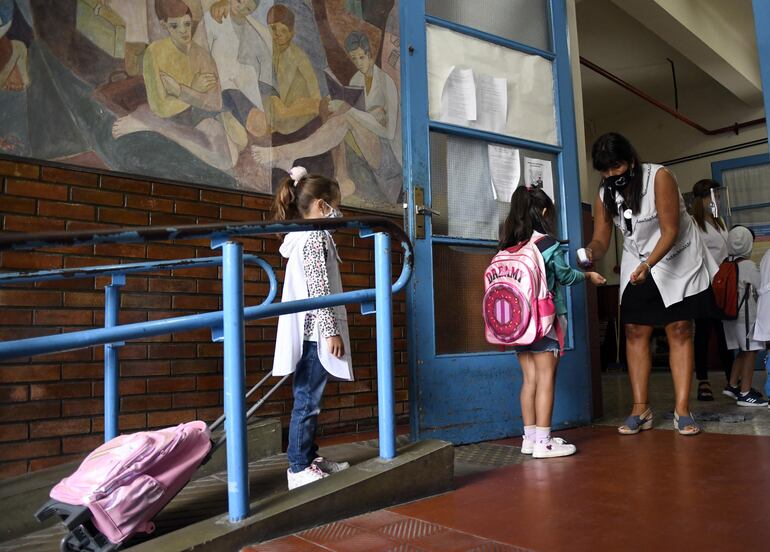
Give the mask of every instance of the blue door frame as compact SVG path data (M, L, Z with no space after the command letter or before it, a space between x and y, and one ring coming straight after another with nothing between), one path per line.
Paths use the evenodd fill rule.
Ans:
M545 51L428 15L423 0L401 0L400 5L401 67L404 144L403 160L407 194L407 226L415 251L415 274L408 288L410 391L410 428L413 439L440 438L456 443L469 443L521 434L523 430L518 397L521 375L515 355L509 352L493 352L437 355L434 324L433 247L435 243L489 247L491 257L495 244L489 241L433 237L430 217L425 217L425 239L416 239L414 187L424 187L424 204L431 206L429 142L430 131L555 154L559 185L557 200L562 231L571 239L570 256L574 264L574 250L582 243L581 212L573 90L568 49L566 0L550 0L550 28L552 51ZM553 63L558 146L428 120L426 24L442 27L524 53L541 56ZM577 426L590 422L591 390L585 288L581 285L567 290L570 321L567 339L568 349L560 364L553 421L553 427Z

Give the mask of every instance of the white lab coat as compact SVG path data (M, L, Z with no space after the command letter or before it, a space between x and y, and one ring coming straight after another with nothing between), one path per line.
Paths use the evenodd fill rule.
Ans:
M657 285L666 308L707 289L719 268L703 243L696 224L686 210L684 202L680 193L678 198L679 206L679 232L674 245L669 252L650 269L650 274ZM613 216L614 223L624 234L620 274L620 296L621 302L626 287L630 282L630 276L643 260L649 257L661 236L661 232L655 200L655 178L658 171L664 168L662 165L643 163L643 185L640 212L631 216L632 233L625 233L625 222L618 214ZM603 202L604 188L600 188L599 195Z
M728 235L728 231L716 228L708 222L705 222L706 232L701 231L699 227L695 224L696 227L700 233L703 242L717 265L720 265L728 255L727 241Z
M770 249L768 249L763 256L760 265L760 284L758 287L758 292L759 296L757 306L757 316L754 330L753 339L757 341L770 341Z
M301 312L279 316L273 370L273 375L281 376L293 373L302 355L305 312ZM282 302L304 299L308 299L308 289L303 264L303 248L311 232L294 232L287 234L279 250L282 256L288 259L286 266L282 297ZM342 358L337 358L332 355L324 338L318 338L318 353L321 363L329 374L340 379L353 380L350 342L345 306L332 307L344 345L344 354ZM328 232L324 232L328 252L326 264L331 294L342 293L342 288L337 251L333 240Z

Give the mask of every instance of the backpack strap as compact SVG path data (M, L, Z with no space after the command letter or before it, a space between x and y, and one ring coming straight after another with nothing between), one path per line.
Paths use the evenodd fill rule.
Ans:
M555 328L558 342L560 347L560 356L564 356L565 352L564 351L564 347L565 339L564 330L561 326L558 314L555 318L554 323Z
M538 249L541 253L541 254L558 242L552 237L547 235L543 235L535 240L534 244Z
M751 291L751 284L747 282L745 286L745 292L744 297L740 304L738 308L740 310L741 306L745 303L744 310L744 315L746 338L746 350L748 351L750 348L750 339L749 316L749 303L748 298Z

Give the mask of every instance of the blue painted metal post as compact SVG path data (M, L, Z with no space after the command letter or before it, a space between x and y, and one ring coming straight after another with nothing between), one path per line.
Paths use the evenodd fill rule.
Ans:
M118 349L123 343L115 343L104 344L104 438L106 442L119 435L119 403L120 399L119 392ZM108 328L116 326L118 322L118 313L120 302L120 287L125 284L125 275L114 275L111 284L105 286L105 314L104 327Z
M380 458L387 460L395 458L395 429L392 324L392 297L390 241L390 235L380 232L375 234L375 271L376 305L377 362L379 436Z
M245 346L243 276L243 250L241 244L228 241L223 243L223 324L224 346L224 401L227 461L229 518L231 522L240 521L249 515L248 454L247 452L245 402Z

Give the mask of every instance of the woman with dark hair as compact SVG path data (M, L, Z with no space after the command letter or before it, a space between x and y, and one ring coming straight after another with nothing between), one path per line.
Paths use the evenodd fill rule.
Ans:
M719 183L710 179L702 179L695 183L692 190L693 198L691 213L701 237L711 256L718 266L727 256L727 240L728 234L724 221L719 217L718 206ZM732 361L732 355L726 345L723 328L720 320L713 316L695 319L695 335L694 339L696 380L698 380L697 397L699 401L713 401L713 393L708 379L709 345L712 335L716 336L720 362L725 373L727 382L729 384ZM730 392L726 387L725 393Z
M635 434L652 427L653 415L648 399L648 386L651 364L650 340L654 326L664 326L670 350L669 357L675 394L674 428L682 435L694 435L702 431L690 413L688 400L693 362L692 320L709 315L714 307L710 281L717 268L709 255L704 255L700 235L687 211L673 174L661 165L642 163L630 142L620 134L608 133L598 139L592 148L593 167L603 176L594 210L594 228L592 240L585 249L591 261L604 257L609 245L613 222L622 232L624 237L620 277L621 319L625 326L628 368L633 397L632 413L618 429L621 434Z

